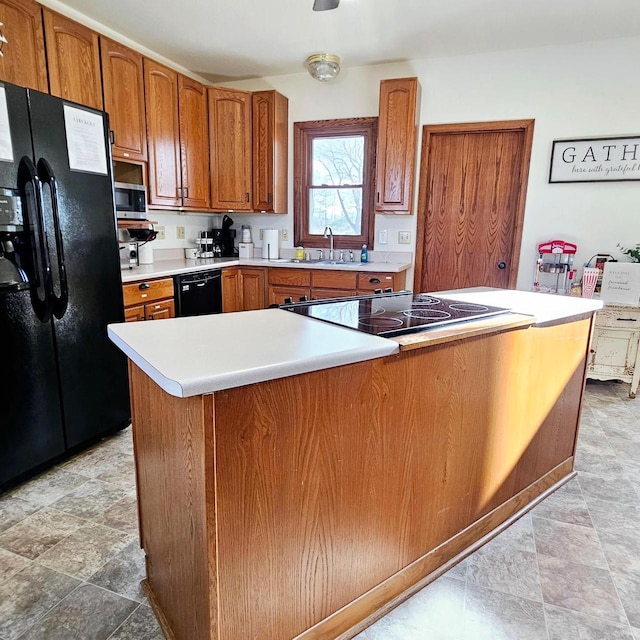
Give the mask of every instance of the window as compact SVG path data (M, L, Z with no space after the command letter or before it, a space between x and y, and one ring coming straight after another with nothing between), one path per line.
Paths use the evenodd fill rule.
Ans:
M294 228L295 244L307 247L327 247L327 241L323 236L325 227L331 227L337 248L359 248L365 243L372 245L373 229L373 203L377 118L354 118L354 119L301 122L294 124Z

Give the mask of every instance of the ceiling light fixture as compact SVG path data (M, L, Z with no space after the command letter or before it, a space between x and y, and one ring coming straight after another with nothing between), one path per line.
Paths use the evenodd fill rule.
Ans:
M340 58L336 55L324 53L310 55L306 60L305 64L311 76L317 80L324 82L330 81L337 76L340 70Z

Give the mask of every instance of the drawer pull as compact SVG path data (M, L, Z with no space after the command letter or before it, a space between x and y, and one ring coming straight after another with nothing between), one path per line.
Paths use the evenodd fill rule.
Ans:
M149 283L143 282L138 286L139 290L145 290L150 288L150 287Z
M634 322L638 321L637 320L636 318L616 318L617 321Z
M375 284L380 283L380 279L376 277L372 277L374 278L370 278L369 281L370 283Z

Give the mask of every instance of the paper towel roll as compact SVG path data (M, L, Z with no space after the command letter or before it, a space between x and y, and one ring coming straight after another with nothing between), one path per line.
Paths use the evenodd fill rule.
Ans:
M263 229L263 242L262 257L266 259L279 259L279 229Z

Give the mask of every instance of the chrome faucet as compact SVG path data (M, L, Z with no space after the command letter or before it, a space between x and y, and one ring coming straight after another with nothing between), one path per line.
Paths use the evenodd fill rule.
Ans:
M325 226L323 237L326 238L328 237L330 241L329 256L329 260L333 260L334 258L334 254L333 233L331 227L327 226Z

